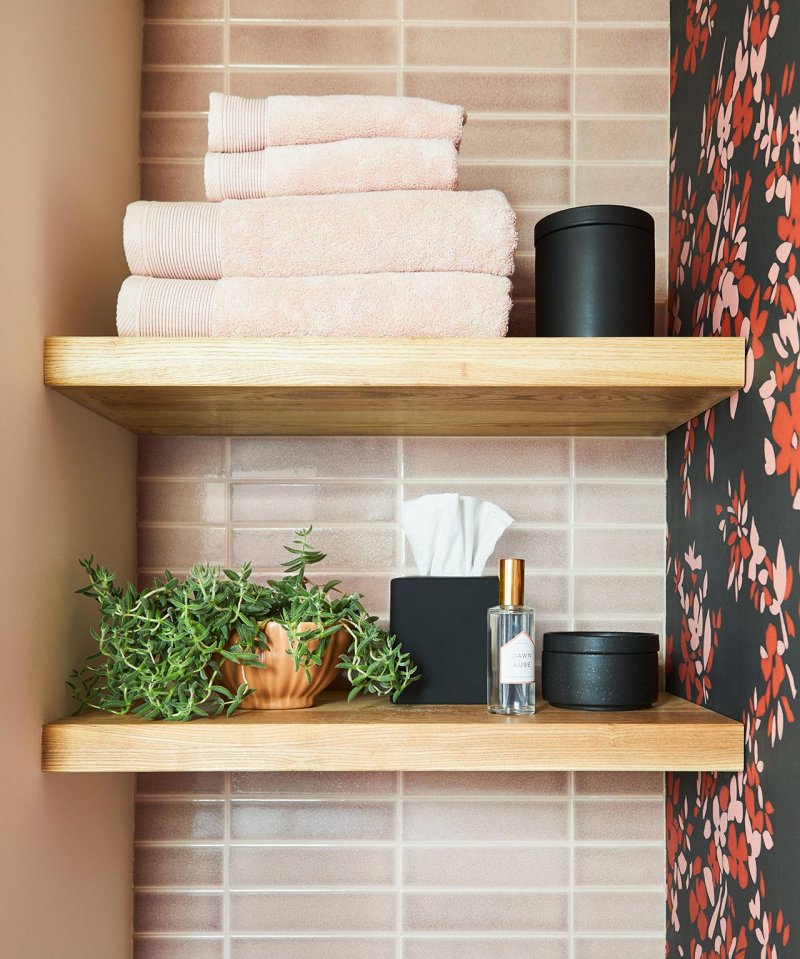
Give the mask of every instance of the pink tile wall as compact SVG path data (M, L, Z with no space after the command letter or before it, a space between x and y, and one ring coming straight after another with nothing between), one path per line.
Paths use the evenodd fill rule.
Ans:
M493 954L581 959L628 955L648 959L663 956L663 804L661 775L592 773L356 774L234 774L140 775L136 827L136 959L313 959L348 956L436 959ZM664 445L662 440L535 438L506 439L350 438L144 438L140 439L139 470L140 576L147 580L168 564L177 573L199 559L224 565L253 559L258 577L276 573L293 526L313 522L329 555L325 568L365 594L372 612L387 617L389 578L412 568L398 523L399 503L424 492L456 490L488 498L505 507L517 520L498 551L528 557L528 598L538 611L538 630L576 626L663 629Z
M663 955L663 784L658 774L499 774L198 774L139 776L136 845L136 959L472 959L498 954L513 959L654 959ZM531 332L533 316L533 226L540 217L561 206L589 202L639 203L656 217L658 300L665 300L669 66L667 0L317 0L147 0L142 97L142 197L156 199L200 199L208 91L260 96L276 93L400 93L463 103L470 115L460 157L462 187L505 189L517 211L521 241L515 278L514 333ZM538 628L627 626L661 631L663 614L664 446L659 440L304 438L149 438L140 440L140 573L145 579L167 566L184 573L192 562L233 563L253 559L259 577L277 572L281 546L294 526L313 522L330 557L325 568L362 592L371 610L387 617L389 578L410 568L397 518L403 498L453 489L494 500L518 519L501 549L528 557L528 597L538 610Z
M656 217L657 276L657 327L662 330L667 277L669 0L323 0L146 0L142 101L142 196L146 199L203 199L202 157L205 151L208 92L217 89L240 95L358 93L420 96L463 104L470 114L461 151L460 176L462 189L504 189L518 213L520 233L512 333L530 333L533 325L533 226L540 217L562 206L617 201L642 206Z

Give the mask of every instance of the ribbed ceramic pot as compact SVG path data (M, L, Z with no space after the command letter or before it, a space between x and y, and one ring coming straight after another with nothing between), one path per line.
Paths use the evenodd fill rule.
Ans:
M289 641L287 631L276 622L270 621L261 626L268 640L268 648L255 653L266 668L250 667L235 664L228 660L223 660L221 667L221 678L225 686L233 693L243 683L256 690L245 698L240 709L294 709L314 706L317 695L329 686L338 673L336 666L342 653L346 652L351 640L349 633L342 627L332 636L321 666L310 665L311 683L307 679L304 670L296 670L292 658L288 653ZM300 623L300 631L305 632L316 628L316 624L309 622ZM234 643L239 639L234 631L230 640Z

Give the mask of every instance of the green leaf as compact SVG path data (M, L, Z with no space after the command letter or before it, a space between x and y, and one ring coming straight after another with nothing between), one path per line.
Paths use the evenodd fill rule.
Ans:
M256 654L270 645L259 624L270 620L283 624L290 635L289 653L296 668L310 681L310 669L320 664L329 652L332 634L344 626L351 638L350 647L335 668L344 670L352 686L351 699L364 690L395 697L420 674L395 639L378 628L376 617L368 615L358 594L338 591L339 579L317 585L306 578L306 568L326 559L309 541L312 528L296 531L283 577L264 586L250 582L252 566L247 562L238 570L195 564L184 580L167 571L140 592L131 582L122 587L115 585L115 574L89 558L79 561L89 583L77 592L96 602L101 619L90 632L97 647L81 667L70 674L67 685L79 711L89 707L121 714L130 712L147 719L185 721L197 716L232 714L253 691L244 684L233 695L219 682L221 661L262 669L268 668ZM311 632L297 633L299 622L314 622ZM234 628L239 638L230 642Z

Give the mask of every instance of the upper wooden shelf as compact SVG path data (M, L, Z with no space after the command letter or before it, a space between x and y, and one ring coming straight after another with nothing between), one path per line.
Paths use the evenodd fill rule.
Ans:
M655 707L645 711L606 713L559 710L540 702L534 717L504 717L489 714L483 706L397 706L370 696L347 704L342 695L327 694L315 708L278 711L241 711L232 718L202 719L184 723L148 722L134 718L92 713L44 725L42 767L47 772L254 770L334 771L355 770L458 771L477 770L682 770L735 771L743 770L744 736L742 724L665 693Z
M459 339L182 339L59 337L44 340L44 383L112 421L138 433L250 435L662 435L719 402L744 384L744 342L741 338Z

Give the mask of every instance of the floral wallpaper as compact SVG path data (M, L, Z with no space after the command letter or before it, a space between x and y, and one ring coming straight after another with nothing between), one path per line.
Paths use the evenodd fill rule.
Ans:
M745 722L745 772L737 774L672 772L667 778L667 956L691 959L787 959L800 956L800 741L796 718L800 531L800 85L795 62L800 50L800 7L783 0L680 0L672 3L670 281L669 328L674 336L741 336L747 341L746 385L738 395L672 433L668 439L667 687L673 692Z

